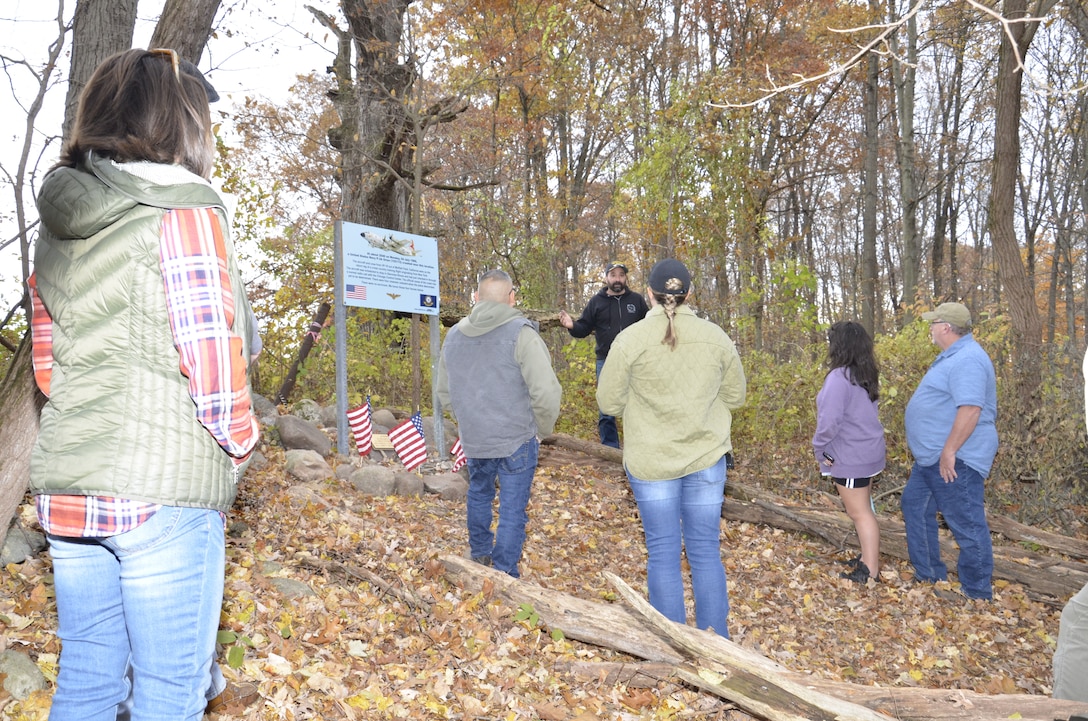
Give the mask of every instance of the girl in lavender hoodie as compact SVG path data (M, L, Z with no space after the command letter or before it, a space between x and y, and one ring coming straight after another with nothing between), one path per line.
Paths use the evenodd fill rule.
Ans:
M879 528L871 502L871 479L885 467L885 442L883 430L878 417L879 373L872 340L861 325L852 321L839 321L829 328L828 372L821 390L817 395L817 426L812 442L815 456L824 476L830 476L856 529L861 548L861 555L852 571L840 575L845 578L863 584L871 578L879 581Z

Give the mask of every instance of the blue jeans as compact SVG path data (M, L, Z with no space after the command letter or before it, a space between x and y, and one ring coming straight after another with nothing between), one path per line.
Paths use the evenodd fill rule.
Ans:
M909 556L919 580L933 582L947 579L947 565L941 560L936 513L941 512L960 549L957 571L963 593L971 598L990 599L992 595L993 552L991 538L984 507L984 478L976 471L957 459L954 467L958 478L947 484L940 475L939 463L928 466L914 464L901 498Z
M210 702L226 690L227 682L218 663L212 662L210 669L210 677L205 694L206 702ZM116 721L131 721L132 715L132 698L131 693L118 707ZM126 677L130 689L134 677L131 665L127 668Z
M518 565L526 535L525 529L528 519L526 508L529 500L538 458L539 442L533 437L506 458L468 458L469 484L466 507L470 552L473 558L490 556L494 568L516 578L520 577ZM495 534L491 530L493 515L492 506L496 491L497 481L499 494L499 518Z
M601 444L619 449L620 445L616 417L603 414L599 410L598 428ZM599 358L596 362L596 374L598 381L605 360Z
M710 629L725 637L729 637L726 621L729 609L726 578L720 550L721 511L726 477L725 457L714 465L675 480L643 481L627 473L641 516L648 554L647 568L649 599L651 605L669 619L682 624L686 622L683 582L681 572L681 548L685 550L691 570L697 628Z
M224 528L221 513L206 509L164 507L133 531L102 539L49 536L58 610L58 635L62 642L58 680L50 714L50 721L113 721L131 692L130 718L134 721L169 719L199 720L204 713L222 601L224 570ZM132 682L125 677L131 663Z

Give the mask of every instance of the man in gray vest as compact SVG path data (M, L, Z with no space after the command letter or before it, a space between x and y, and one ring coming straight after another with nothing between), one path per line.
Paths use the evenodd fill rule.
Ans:
M540 436L550 435L559 414L561 388L551 365L550 355L534 324L515 309L515 293L510 276L502 270L491 270L481 277L472 312L449 331L442 349L437 378L437 393L442 406L450 409L458 425L470 478L467 499L467 521L471 559L517 577L528 517L526 509L537 464ZM499 520L494 534L491 529L497 481L499 492Z

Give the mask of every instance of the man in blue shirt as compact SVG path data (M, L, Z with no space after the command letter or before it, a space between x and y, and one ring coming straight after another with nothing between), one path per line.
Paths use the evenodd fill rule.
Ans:
M962 593L972 599L992 599L993 551L984 505L984 480L989 473L998 447L996 427L997 402L995 371L991 360L970 333L971 312L961 303L944 303L921 317L928 322L932 340L941 350L906 406L905 425L908 445L915 461L901 500L909 555L919 581L935 582L947 579L947 567L941 559L936 514L940 511L960 547L957 569Z

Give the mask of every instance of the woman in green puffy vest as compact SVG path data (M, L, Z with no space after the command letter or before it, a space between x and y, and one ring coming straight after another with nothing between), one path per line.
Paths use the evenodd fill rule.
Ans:
M31 282L35 377L47 400L31 465L31 485L53 562L62 653L50 718L113 721L128 698L131 721L202 718L222 599L224 564L224 517L258 436L247 380L251 314L230 239L223 201L208 181L214 159L208 98L202 75L170 50L133 49L108 58L95 71L83 93L73 133L57 166L46 176L37 201L42 224Z

